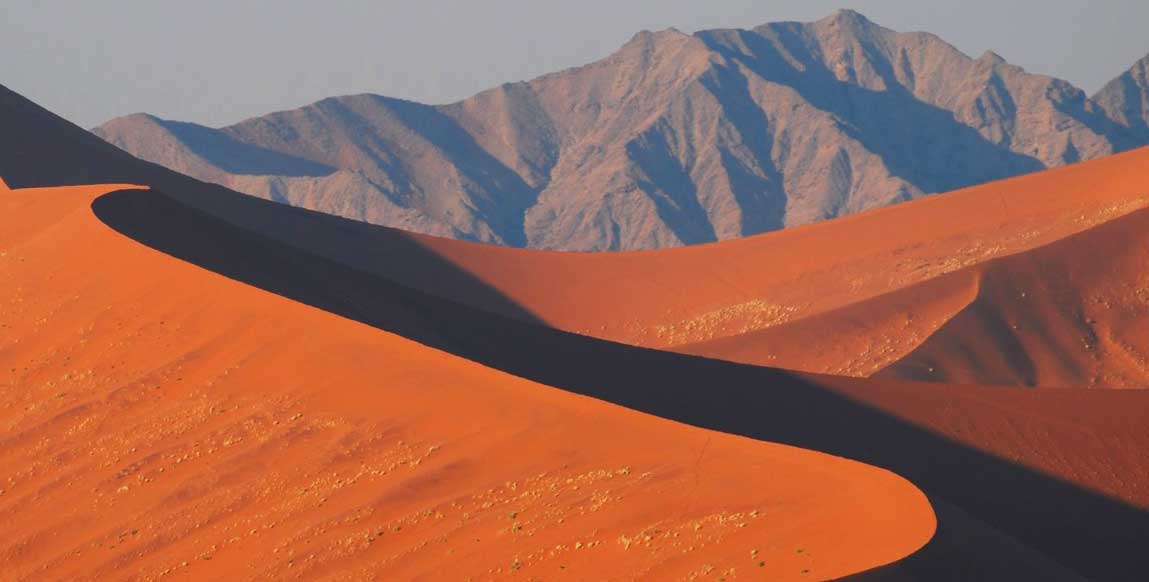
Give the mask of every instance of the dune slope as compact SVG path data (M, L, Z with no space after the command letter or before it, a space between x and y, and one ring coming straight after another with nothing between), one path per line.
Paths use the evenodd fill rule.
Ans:
M937 386L811 376L645 349L581 336L476 309L397 284L385 277L317 257L201 214L172 199L128 191L100 197L93 207L102 221L139 242L233 278L530 380L697 426L817 450L885 467L909 478L957 519L939 524L939 533L925 550L913 556L914 575L923 580L996 579L1003 563L1033 579L1074 579L1044 575L1051 569L1115 580L1134 579L1146 566L1136 546L1149 532L1143 489L1144 457L1136 452L1149 445L1142 419L1149 392L1062 391L1069 399L1064 409L1086 421L1027 411L1044 409L1045 391ZM289 222L294 209L267 203L245 207L253 199L236 196L237 212L260 211L243 219L274 224ZM1067 428L1067 419L1098 439L1100 449ZM1110 472L1108 463L1122 463L1122 472ZM1105 443L1128 443L1109 452ZM1038 556L1043 565L1017 557Z
M596 337L730 360L815 372L868 376L906 357L985 292L983 275L990 271L1008 273L1011 267L988 267L996 259L1033 251L1083 232L1100 241L1116 230L1106 224L1136 214L1149 203L1149 148L974 188L833 221L735 241L648 253L580 254L516 250L398 233L384 228L341 234L345 248L356 248L356 256L329 250L330 256L410 286L484 309ZM1126 335L1118 349L1091 352L1088 373L1047 372L1039 379L987 370L980 376L955 371L951 377L969 383L1130 386L1149 380L1135 352L1143 341ZM1121 309L1109 313L1135 325L1137 294L1118 290L1137 285L1136 257L1128 252L1122 272L1096 270L1088 283L1098 293L1122 293ZM1044 280L1044 272L1029 270L1029 284L1046 294L1082 296L1083 282ZM492 293L480 294L437 272L464 272ZM411 243L440 259L445 269L426 268L427 261L409 259ZM286 240L278 231L298 233L302 227L262 226L249 219L247 225ZM935 373L906 376L921 379L946 378L945 363L932 362ZM1078 334L1072 322L1048 321L1057 334ZM313 228L311 240L329 240L328 229ZM975 344L985 331L999 337L998 331L980 329L966 340ZM998 367L1025 364L1011 353ZM1042 253L1059 253L1073 243L1067 242ZM226 213L242 223L242 211ZM1117 298L1087 300L1111 304Z
M1124 154L932 197L833 221L728 242L649 252L617 253L564 253L505 248L424 236L325 217L303 211L277 213L278 224L265 220L260 201L236 201L233 197L177 196L243 227L450 300L600 338L651 347L672 347L737 335L808 317L881 295L979 263L1046 244L1149 205L1149 147ZM497 293L502 303L458 283L458 270Z
M0 198L0 338L0 468L0 513L6 525L0 560L9 579L181 578L188 579L340 578L475 579L528 576L576 579L614 577L707 578L738 571L784 579L830 578L902 558L926 542L934 530L933 513L919 490L889 472L831 456L693 428L522 380L176 260L116 233L93 214L93 200L119 185L7 191ZM265 257L255 270L279 268L288 257ZM190 241L224 249L236 241ZM176 224L195 211L166 216ZM339 290L337 278L320 286Z

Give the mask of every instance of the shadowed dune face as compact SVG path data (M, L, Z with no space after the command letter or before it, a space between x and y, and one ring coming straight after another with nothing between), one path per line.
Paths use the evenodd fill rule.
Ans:
M951 387L800 376L785 372L644 349L571 334L479 310L396 284L382 276L314 256L197 213L162 195L122 191L96 200L94 211L107 225L149 246L231 277L533 381L701 427L819 450L889 468L910 479L958 518L939 526L939 534L920 556L903 565L918 579L991 579L1012 546L1035 559L1011 566L1025 572L1059 572L1064 580L1079 576L1135 580L1146 565L1135 546L1149 533L1146 492L1140 487L1147 466L1139 451L1149 444L1149 435L1138 420L1149 401L1145 392L1027 391L997 388ZM1096 440L1084 441L1063 425L1079 422ZM1119 463L1123 470L1111 474L1096 463ZM262 205L265 213L294 212L280 206ZM984 546L966 544L967 537L985 541ZM1111 442L1124 443L1112 451L1103 446ZM955 559L968 566L953 571Z
M185 579L414 578L432 579L545 577L690 579L752 572L783 580L838 577L902 558L928 541L936 526L929 504L916 487L887 471L832 456L691 427L533 383L387 333L389 327L436 346L462 333L501 349L513 347L482 319L457 319L447 306L229 225L154 192L93 186L3 192L0 203L0 460L1 570L14 579L94 579L173 576ZM380 330L351 320L388 317ZM177 258L165 255L113 231L105 223Z

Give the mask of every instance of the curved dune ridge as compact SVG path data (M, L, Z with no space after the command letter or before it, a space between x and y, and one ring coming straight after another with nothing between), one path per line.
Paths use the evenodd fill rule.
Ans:
M102 403L147 401L131 393L154 382L161 411L139 411L135 429L158 417L164 426L179 419L188 402L202 402L195 413L208 418L218 410L227 412L230 401L212 401L183 381L185 366L204 357L220 363L218 368L205 367L198 379L204 391L227 385L241 395L255 390L261 402L268 400L268 386L276 386L287 395L276 401L296 405L282 412L248 409L235 404L245 423L256 417L273 427L319 413L323 426L340 425L324 414L336 406L336 414L354 411L347 434L336 431L334 451L345 442L358 443L376 433L391 435L413 430L370 406L361 393L388 386L387 380L397 377L417 388L408 397L425 405L408 414L456 430L476 419L475 432L457 438L459 442L476 442L481 452L463 459L441 457L443 469L396 486L403 493L367 494L374 504L367 509L332 505L346 511L338 515L374 515L385 507L394 509L384 524L411 533L420 511L427 517L425 506L415 510L404 501L433 485L449 489L470 487L473 482L459 466L487 466L490 452L481 444L493 431L482 424L482 410L495 407L486 420L516 433L498 449L499 467L511 457L536 467L549 465L552 457L586 459L583 464L564 462L575 475L558 478L564 483L587 473L610 475L599 461L614 458L612 450L646 449L651 465L674 467L676 455L667 440L642 434L628 423L615 431L593 418L581 437L578 429L544 432L530 431L590 415L584 412L549 416L537 412L525 413L540 423L523 428L516 423L515 407L493 397L492 385L529 386L522 394L541 392L612 410L618 409L532 384L330 315L228 280L169 258L111 233L107 225L147 245L237 279L386 330L394 330L415 339L522 376L668 418L758 439L799 445L893 469L927 491L939 513L938 531L925 549L892 566L866 575L863 579L898 580L1034 579L1075 580L1085 571L1104 579L1136 579L1146 566L1137 547L1149 530L1144 508L1149 507L1147 464L1142 452L1149 444L1149 431L1142 421L1149 392L1099 392L1084 390L1025 390L917 385L890 381L859 381L846 378L792 376L770 370L634 348L556 332L447 302L429 295L410 294L380 278L345 268L336 263L300 258L304 253L233 227L154 192L122 191L97 197L92 205L100 221L94 220L82 203L65 203L66 197L26 196L27 191L6 194L14 226L4 230L7 243L22 252L12 254L16 265L49 265L55 263L27 252L33 241L50 240L56 253L72 252L68 233L77 232L86 242L116 240L115 252L87 245L98 256L144 255L153 261L115 261L116 271L97 270L101 279L90 284L104 292L108 279L139 285L122 304L127 306L126 338L112 337L111 344L135 354L142 343L150 349L161 344L143 334L146 327L163 329L172 323L172 312L183 314L175 336L199 338L190 346L182 342L161 359L168 365L136 371L130 378L147 378L136 383L107 381ZM167 432L140 443L118 432L104 451L127 462L134 456L160 464L153 474L101 460L107 472L92 487L93 494L110 481L118 495L132 491L132 482L122 482L121 474L147 485L174 469L159 470L165 460L180 466L189 459L209 458L234 445L234 430L258 449L235 449L239 458L221 457L222 468L206 463L207 476L193 471L188 482L168 483L174 490L161 500L166 504L187 498L217 516L221 510L196 496L204 491L229 491L240 499L223 494L228 509L246 505L251 498L266 499L282 511L316 511L338 497L348 479L360 478L370 452L335 454L339 459L352 458L359 468L325 478L326 467L341 466L336 461L317 462L325 469L302 473L296 482L268 470L284 464L299 465L295 451L305 450L293 433L278 441L275 435L250 438L259 429L237 429L225 423L207 431L209 440L195 437L169 444ZM19 334L15 337L41 337L40 352L46 363L31 369L14 368L22 377L8 386L37 386L41 389L16 402L36 410L68 397L60 386L77 380L76 376L41 379L28 371L45 368L48 358L63 357L65 364L76 357L57 347L72 345L68 337L44 338L35 334ZM322 321L333 321L372 337L390 340L364 348L349 341L324 350L324 341L308 344L325 326L301 324L293 331L279 311L268 305L283 305ZM226 565L215 553L223 543L202 525L219 521L187 510L196 526L170 531L156 545L164 548L191 546L198 561ZM328 521L300 523L292 513L295 534L271 548L272 559L295 543L312 548L312 534L335 532L335 541L310 553L338 562L357 530L347 535ZM712 481L713 494L725 508L747 486L755 490L778 479L778 467L748 464L749 454L730 463L751 471ZM845 503L881 512L870 525L885 531L918 513L914 506L873 504L861 494L824 474L816 478L851 498ZM668 508L695 507L698 487L685 476L665 491L643 491L639 498L651 512L663 516ZM103 299L80 310L87 318L55 309L53 316L26 319L47 330L51 321L90 321L94 311L97 319L111 325L123 311L105 313L116 303ZM91 269L29 269L23 273L39 273L42 289L63 288L54 304L67 305L69 284L59 278L66 272L82 278L93 277ZM60 564L54 537L68 525L47 529L38 524L8 555L24 555L27 547L39 545ZM474 550L485 557L477 577L492 575L492 570L524 569L527 561L517 552L507 567L501 550L485 546ZM97 540L81 536L80 549L103 543L123 548L112 536L129 536L131 529L101 525L99 516L90 524L98 530ZM31 466L49 483L44 489L59 490L66 477L24 457L15 461L16 467ZM499 378L487 383L462 374L442 380L443 360ZM681 467L712 456L710 445L700 438L681 455ZM107 353L107 369L89 368L91 375L80 376L81 385L125 365L123 353ZM385 473L418 460L409 449L388 450ZM809 523L813 530L837 537L855 530L834 516L831 523ZM327 365L314 386L310 375L297 373L302 362L313 361L319 353ZM291 561L285 570L263 571L258 575L320 577L326 569L298 570ZM478 489L488 491L500 483L516 492L521 485L501 472L487 481L485 472ZM676 577L688 578L705 570L715 579L725 573L708 560ZM43 506L33 506L15 522L41 524ZM403 550L414 544L426 550L425 538L395 537L389 538ZM395 562L382 562L372 553L361 554L364 568L394 567ZM258 203L270 218L284 218L290 209L267 203ZM66 423L45 427L40 435L69 434L75 427ZM615 540L627 552L636 547L632 533L620 532ZM217 317L224 318L223 331L196 331ZM76 412L69 407L66 414L47 408L52 423L71 418ZM608 560L593 560L606 572L630 571ZM823 507L824 499L810 500L810 510L822 516L835 506ZM28 286L19 285L12 304L26 302ZM69 450L53 459L82 459L85 451ZM326 495L306 496L320 482L327 484ZM386 372L364 363L393 353L381 366ZM319 450L303 456L322 460L333 448ZM793 557L813 555L809 547L793 548ZM195 285L183 284L186 278L172 273L196 273ZM686 529L704 532L706 524L694 519ZM266 319L275 320L270 337L261 333ZM163 570L195 560L163 561ZM879 560L864 547L864 560L875 565ZM636 470L632 462L614 469L627 474ZM497 513L486 518L513 530L516 524L499 522ZM97 572L107 574L124 562L113 562ZM315 505L287 503L283 495L298 502L297 495ZM434 354L430 364L410 354ZM152 506L139 509L137 517L158 511ZM428 383L437 391L418 400ZM509 508L504 517L519 516L522 510ZM81 411L97 411L101 408L86 402ZM459 388L443 397L442 390L457 383ZM783 528L789 533L796 523L786 518ZM574 541L579 552L593 542ZM657 424L666 422L619 410ZM219 286L237 290L235 294L216 291ZM386 399L387 410L395 411L394 399ZM160 512L165 523L173 520L170 513ZM232 360L216 354L217 348L231 355ZM42 448L33 455L36 460L45 457ZM793 515L797 524L807 523L806 518ZM820 570L814 577L838 575ZM31 436L22 442L45 443ZM298 548L288 559L301 559ZM82 224L62 223L61 216ZM76 420L80 426L91 427L93 423ZM328 299L313 293L330 291ZM91 433L83 433L85 442L93 440ZM666 423L684 431L698 430ZM111 419L100 426L120 425ZM229 534L238 528L221 525ZM303 432L311 434L319 430L311 426ZM216 283L205 287L199 278ZM272 450L289 458L283 462ZM244 539L238 533L225 539ZM42 291L33 296L53 297ZM419 451L425 441L411 447ZM518 532L527 529L521 520ZM49 311L50 300L40 312ZM751 444L735 437L721 437ZM109 559L124 559L113 553ZM664 575L675 578L674 570ZM250 338L250 344L237 338Z
M0 555L6 579L182 578L187 579L366 579L379 572L396 579L496 579L502 577L711 579L736 575L800 580L833 578L903 558L930 540L936 524L929 504L914 486L890 472L825 454L690 427L517 378L188 264L124 237L92 214L102 195L129 185L9 190L0 195L0 396L1 517L6 525Z

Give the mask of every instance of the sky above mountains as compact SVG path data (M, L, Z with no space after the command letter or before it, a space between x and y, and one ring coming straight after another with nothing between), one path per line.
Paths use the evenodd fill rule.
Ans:
M274 110L294 107L331 95L369 92L433 103L450 102L503 82L520 80L591 61L613 52L638 30L676 27L686 32L717 27L747 28L770 21L818 19L843 6L842 0L714 0L704 3L687 0L584 0L577 2L542 0L429 1L419 2L351 0L202 0L193 4L144 0L107 0L100 2L39 3L7 1L0 6L0 81L82 126L92 126L116 116L140 111L217 126ZM970 0L944 3L901 0L855 0L847 5L888 28L931 31L974 57L989 49L1030 71L1065 78L1091 93L1149 52L1149 38L1143 34L1143 23L1149 20L1149 4L1141 0Z

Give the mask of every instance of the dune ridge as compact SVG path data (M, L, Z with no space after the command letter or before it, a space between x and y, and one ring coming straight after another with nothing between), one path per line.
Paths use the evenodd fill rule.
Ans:
M133 572L136 578L244 579L396 576L454 580L546 575L578 579L618 576L694 579L737 570L793 580L839 577L902 558L928 541L935 525L928 501L914 486L889 472L828 455L697 429L535 384L263 291L163 255L112 231L92 214L92 202L129 184L8 191L0 199L0 276L11 283L0 290L4 342L0 346L0 422L6 427L0 459L5 475L0 512L7 525L0 560L11 579L107 579Z
M1014 255L1031 253L1075 236L1106 238L1109 224L1142 213L1149 203L1149 147L1127 153L963 190L823 223L733 241L653 252L590 254L518 250L380 230L348 236L345 243L367 249L355 264L405 284L470 305L604 339L737 361L813 372L868 376L904 359L976 299L984 274L1009 271L986 266ZM952 372L965 383L1125 386L1144 385L1149 378L1128 347L1098 354L1089 374L1047 373L1038 378L990 372L981 377ZM399 236L411 240L487 285L514 304L516 312L491 304L424 273L419 265L403 260L392 241ZM920 365L920 372L902 377L941 380L949 362ZM1097 278L1096 285L1123 285L1136 276L1129 265L1123 275ZM1122 304L1135 323L1137 294L1126 294ZM1030 272L1030 285L1041 286L1042 272ZM850 240L849 248L841 249L840 240ZM1121 344L1138 345L1128 337Z
M1130 393L1125 401L1073 390L1067 409L1073 414L1091 410L1084 428L1103 443L1129 443L1104 453L1085 445L1049 414L1033 416L1026 409L1040 409L1047 392L985 388L974 399L952 398L967 388L807 376L639 348L576 335L476 309L394 283L385 277L300 252L297 248L227 224L168 198L119 191L100 198L93 207L102 221L139 242L249 284L518 376L695 426L827 452L895 470L923 488L948 517L926 548L900 564L922 580L996 579L1004 570L1024 579L1076 579L1073 570L1112 579L1134 579L1144 566L1132 545L1149 532L1149 525L1137 487L1147 435L1143 423L1116 422L1118 417L1144 410L1146 392ZM297 212L282 206L232 196L230 214L249 224L281 224ZM1002 399L1018 399L1021 405L1003 405Z

